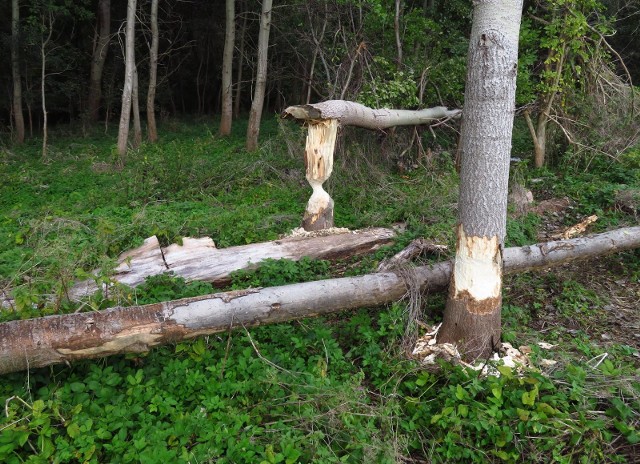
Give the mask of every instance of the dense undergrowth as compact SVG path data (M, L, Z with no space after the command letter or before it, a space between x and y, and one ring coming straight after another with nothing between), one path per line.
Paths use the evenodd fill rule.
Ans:
M640 455L638 352L633 334L639 334L640 256L637 251L600 260L590 275L587 265L513 277L505 281L503 321L505 342L530 345L534 362L544 357L559 361L553 368L520 376L501 366L501 376L485 378L445 364L438 373L424 371L401 350L408 310L404 302L330 317L233 332L159 348L146 355L119 356L3 376L0 380L0 462L218 462L222 463L373 462L635 462ZM304 178L301 134L289 126L283 136L271 120L263 130L265 140L258 154L243 151L240 123L235 137L224 140L212 134L210 121L168 124L158 145L145 145L131 153L123 171L114 170L113 137L55 133L48 163L42 164L37 140L20 148L4 146L0 158L0 288L15 300L0 313L2 321L77 310L93 310L127 302L148 303L215 292L211 285L164 276L150 277L142 287L99 294L79 307L65 299L69 285L95 268L103 269L96 278L108 281L116 256L155 233L164 245L188 236L211 236L219 247L271 240L299 225L310 190ZM404 223L406 230L394 245L363 259L334 263L305 259L300 262L269 261L256 271L234 273L232 288L273 285L373 271L378 262L419 236L452 245L457 182L452 154L434 144L432 158L400 173L383 151L379 139L349 133L358 141L343 145L327 188L336 202L336 225L353 228ZM513 168L512 177L532 188L537 199L568 196L574 203L567 214L548 217L536 213L509 219L507 246L536 242L539 231L552 220L568 226L590 214L600 215L595 231L637 223L637 218L616 206L616 191L640 188L637 154L631 151L622 163L593 159L587 169L575 163L533 173L524 163ZM421 319L432 323L441 317L444 295L427 295ZM612 318L630 302L625 322L616 333ZM537 349L538 340L558 344L552 354ZM525 154L528 149L520 137L513 145Z

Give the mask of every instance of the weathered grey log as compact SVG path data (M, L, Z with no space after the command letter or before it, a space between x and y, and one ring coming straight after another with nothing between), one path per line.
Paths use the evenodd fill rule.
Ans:
M277 287L236 291L149 305L124 308L118 307L98 312L63 315L0 323L0 374L59 363L129 352L143 352L154 346L206 334L216 333L243 326L250 327L321 315L361 307L372 307L401 299L408 290L407 280L394 273L380 273L357 277L339 278ZM506 273L515 273L548 267L640 247L640 227L629 227L589 237L504 249L504 269ZM442 291L448 284L451 272L451 261L415 268L413 281L421 282L421 291Z
M288 237L275 241L218 249L211 238L183 238L182 245L173 244L165 248L161 248L156 236L148 238L141 247L127 252L120 256L113 280L132 287L140 285L147 277L171 271L177 276L190 280L197 280L210 282L217 286L229 284L231 271L255 268L265 259L285 259L298 260L306 256L317 259L337 259L369 253L392 241L396 234L392 229L375 228L360 231L350 231L325 235ZM76 300L96 292L98 287L92 279L75 285L69 292L70 299Z
M290 106L284 110L283 116L305 121L331 119L338 120L341 125L347 125L361 127L369 129L380 130L396 126L428 124L439 119L458 117L461 113L460 109L450 110L445 107L436 107L419 110L381 109L373 109L358 103L344 100L329 100L324 102L304 105Z

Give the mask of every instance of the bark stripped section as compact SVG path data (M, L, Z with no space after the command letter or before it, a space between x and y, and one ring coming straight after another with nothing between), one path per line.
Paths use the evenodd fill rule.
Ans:
M334 203L328 193L323 189L322 185L331 175L333 168L333 157L337 132L338 122L335 118L326 120L315 121L309 125L304 158L306 170L306 177L313 190L312 194L308 202L303 219L302 226L306 231L312 231L331 228L334 224Z

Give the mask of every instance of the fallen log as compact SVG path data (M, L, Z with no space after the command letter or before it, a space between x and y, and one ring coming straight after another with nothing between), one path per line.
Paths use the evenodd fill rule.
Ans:
M374 228L360 231L349 231L345 229L339 229L334 233L329 232L287 237L279 240L218 249L211 238L183 238L182 245L175 244L162 248L155 236L146 239L143 245L120 256L112 279L128 286L135 287L143 283L147 277L169 272L188 280L197 280L209 282L216 286L227 285L231 280L230 274L234 271L254 268L266 259L284 259L299 260L304 257L334 260L369 253L392 241L396 234L392 229ZM97 291L98 287L94 280L87 280L74 285L69 292L69 299L78 300Z
M240 327L251 327L315 316L361 307L373 307L401 299L409 289L405 272L397 274L390 272L296 284L277 287L241 290L142 306L112 308L105 311L52 316L0 324L0 374L77 360L130 352L143 352L157 345ZM640 227L629 227L593 236L506 249L504 253L504 273L515 273L538 269L640 247ZM451 261L414 268L415 275L409 280L420 282L421 291L441 291L448 285L451 271Z

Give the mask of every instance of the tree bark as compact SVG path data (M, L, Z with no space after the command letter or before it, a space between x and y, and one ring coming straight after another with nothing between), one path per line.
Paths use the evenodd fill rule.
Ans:
M144 306L118 307L99 312L79 313L0 323L0 374L78 360L130 352L143 352L154 346L206 334L221 332L239 327L251 327L315 316L361 307L371 307L402 299L410 286L400 273L379 273L355 277L341 278L276 287L241 290ZM553 266L572 260L586 259L601 255L640 247L640 226L616 230L595 236L507 249L504 254L505 272L513 273ZM421 291L440 291L446 288L452 273L453 262L448 261L414 269L414 276L408 280L419 282Z
M519 29L522 11L522 0L476 0L474 4L474 11L468 58L464 114L461 137L461 175L456 256L443 322L438 338L439 342L456 344L466 360L486 358L500 343L501 321L502 252L506 227L506 219L511 138L514 118Z
M265 94L268 62L268 53L269 37L271 24L272 0L262 0L262 10L258 46L257 68L254 94L249 119L246 141L246 149L250 152L256 151L258 147L258 141Z
M25 128L22 107L22 88L20 68L20 37L19 20L19 0L12 0L12 15L11 28L12 32L11 43L11 52L12 70L13 92L12 104L13 108L13 117L15 125L15 142L21 145L24 141L25 133Z
M307 105L290 106L284 110L283 116L303 120L336 119L343 125L357 126L369 129L380 130L395 126L427 124L439 119L456 117L461 114L461 110L449 110L445 107L437 107L420 110L373 109L358 103L342 100L329 100L324 102Z
M134 75L132 91L132 104L133 126L134 131L133 142L132 147L137 148L141 145L142 141L142 133L140 113L139 106L139 82L137 69L137 65L134 65Z
M43 30L48 30L47 37L42 39L40 53L41 51L41 107L43 115L43 123L42 154L42 158L43 160L47 158L48 126L48 115L46 105L46 54L47 56L46 48L51 38L53 26L52 12L42 13L42 24ZM44 16L48 14L48 28L45 24L45 20Z
M158 140L155 112L155 98L157 83L157 69L159 42L158 19L158 0L152 0L151 9L151 21L152 41L150 51L150 56L149 83L147 97L147 137L149 142L154 143Z
M98 37L93 52L90 75L87 114L88 118L91 122L97 122L99 117L99 113L102 95L102 77L110 40L110 14L111 0L99 0L97 16L98 22Z
M168 272L188 280L197 280L210 282L217 286L228 285L231 280L230 274L234 271L256 268L265 259L284 259L299 260L305 256L316 259L339 259L369 253L393 241L395 234L391 229L375 228L359 231L327 235L290 237L274 241L217 249L210 238L183 238L182 246L175 244L162 248L155 236L148 238L141 247L124 253L119 257L113 280L132 287L142 284L147 277ZM92 279L75 285L69 292L69 298L76 300L94 293L99 289Z
M124 166L126 156L128 140L131 109L134 74L135 70L134 53L135 17L136 9L136 0L128 0L127 11L125 57L125 76L123 90L121 111L117 144L119 157L118 163L120 167Z
M232 85L233 57L235 45L235 0L226 0L226 13L225 42L223 54L222 75L222 111L219 132L220 136L226 136L230 134L231 130L233 115L233 90Z
M401 70L403 59L402 37L401 30L401 20L402 4L402 0L395 0L394 28L395 38L396 43L397 61L397 69Z
M239 50L237 59L236 82L236 87L235 96L233 104L233 112L234 118L238 118L240 111L241 94L243 85L242 80L244 59L245 41L245 37L247 26L247 14L245 12L240 30L240 39ZM239 3L242 7L242 2Z

